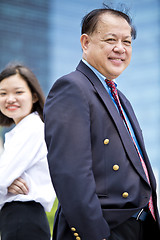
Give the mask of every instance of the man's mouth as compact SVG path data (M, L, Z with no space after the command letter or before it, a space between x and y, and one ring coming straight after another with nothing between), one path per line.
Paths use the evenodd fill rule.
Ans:
M109 60L116 61L120 61L120 62L125 60L121 58L111 58L110 56Z

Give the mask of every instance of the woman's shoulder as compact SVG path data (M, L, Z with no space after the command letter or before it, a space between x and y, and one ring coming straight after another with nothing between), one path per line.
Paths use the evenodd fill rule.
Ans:
M29 118L26 120L30 121L31 124L34 123L32 124L37 123L39 125L44 125L44 124L41 119L38 113L36 112L34 112L32 113L27 116Z
M5 135L5 149L9 148L17 148L17 146L21 147L23 145L27 144L27 146L35 144L35 143L40 144L44 141L44 124L38 114L34 113L32 113L26 117L13 128L10 132Z
M38 113L36 112L31 113L29 116L28 114L28 119L26 119L26 123L30 128L31 129L33 130L31 131L38 131L36 130L40 131L44 131L44 124L41 119Z
M22 120L21 121L15 128L15 131L20 134L25 134L29 135L32 134L32 135L36 133L36 134L40 135L43 134L44 130L44 124L41 119L38 113L36 112L34 112L32 113L27 116Z

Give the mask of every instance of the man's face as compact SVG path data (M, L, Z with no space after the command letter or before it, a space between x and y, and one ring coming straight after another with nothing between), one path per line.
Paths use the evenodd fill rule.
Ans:
M126 68L129 64L131 59L132 50L131 43L132 39L131 34L131 28L127 21L121 17L108 13L104 13L100 18L97 24L96 30L91 35L83 34L81 37L81 42L83 50L83 58L109 80L117 78Z

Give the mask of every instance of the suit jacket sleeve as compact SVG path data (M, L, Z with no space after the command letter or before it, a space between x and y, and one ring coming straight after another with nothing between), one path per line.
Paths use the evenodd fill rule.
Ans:
M75 227L81 239L90 240L92 239L97 240L103 239L108 237L110 233L108 224L103 217L100 203L96 194L95 180L92 169L92 156L91 147L90 124L90 112L88 103L83 91L76 83L75 79L68 79L65 77L56 82L51 90L46 102L44 111L46 140L48 149L48 159L52 180L65 218L70 228Z

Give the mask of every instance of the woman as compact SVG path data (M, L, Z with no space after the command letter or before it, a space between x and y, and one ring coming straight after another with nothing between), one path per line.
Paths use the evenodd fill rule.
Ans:
M27 68L21 65L13 65L8 67L0 73L0 126L10 126L15 123L14 128L7 133L5 135L4 151L0 158L0 206L1 210L0 214L1 228L1 236L2 240L23 240L27 239L32 240L50 240L50 233L49 226L45 212L51 210L55 197L55 193L51 182L46 155L47 155L46 145L44 139L43 109L44 103L44 96L38 81L34 74Z

